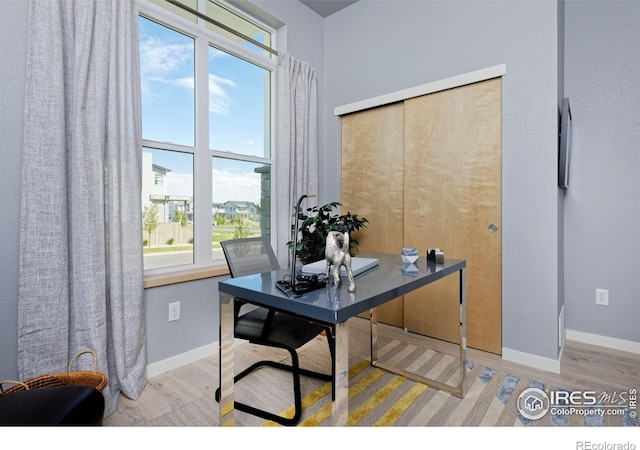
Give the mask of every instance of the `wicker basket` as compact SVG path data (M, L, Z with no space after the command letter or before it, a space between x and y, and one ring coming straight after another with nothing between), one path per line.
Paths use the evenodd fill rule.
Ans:
M97 371L98 363L97 358L97 354L92 350L87 349L79 352L73 357L69 363L67 372L55 373L41 376L21 382L13 381L4 381L0 382L0 392L4 394L12 392L49 387L68 385L90 386L102 391L106 385L108 380L105 374ZM91 353L94 358L94 371L71 371L72 366L78 357L86 353ZM15 385L7 389L2 388L3 383L11 383Z
M22 390L28 390L29 388L27 384L19 381L11 380L2 380L4 381L0 381L0 394L4 394L8 392ZM10 388L5 390L3 385L5 384L11 384L16 385L12 388Z

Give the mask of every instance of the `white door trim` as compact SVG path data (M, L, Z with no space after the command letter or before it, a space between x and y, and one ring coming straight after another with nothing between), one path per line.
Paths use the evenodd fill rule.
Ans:
M339 116L405 100L411 98L429 94L436 92L482 81L502 76L506 74L506 63L494 66L444 79L414 87L390 93L334 108L334 115Z

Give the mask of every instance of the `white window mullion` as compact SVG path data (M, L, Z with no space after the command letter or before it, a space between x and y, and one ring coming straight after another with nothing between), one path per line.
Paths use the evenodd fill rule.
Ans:
M272 213L270 218L271 240L271 244L275 249L276 243L276 231L274 227L276 223L276 219L275 215L277 211L276 198L277 194L278 166L276 159L277 125L276 126L277 96L277 71L275 67L270 72L270 84L269 99L265 99L270 107L269 123L270 137L270 143L271 173L271 202L270 206Z
M194 161L194 187L196 199L196 216L194 233L195 237L195 262L197 266L211 265L212 253L211 247L212 227L211 215L212 209L212 184L211 157L209 153L209 116L208 111L209 107L208 100L209 96L208 89L209 80L208 71L208 43L204 38L196 39L195 77L196 139L196 149Z
M270 195L271 209L265 203L265 164L271 167L270 190L275 192L275 127L273 121L276 109L274 99L277 59L210 26L200 19L192 20L171 6L152 0L140 0L141 23L145 25L145 40L141 39L141 63L145 64L148 91L158 97L148 97L156 103L147 102L145 110L149 132L144 143L153 157L153 166L143 170L152 174L154 169L171 172L171 183L166 184L165 202L169 201L167 196L192 197L193 207L193 249L172 248L174 237L187 248L189 235L175 230L173 225L160 230L154 244L161 250L145 253L145 274L152 275L193 268L221 267L226 263L219 246L212 250L212 236L215 231L216 241L238 235L257 235L272 228L264 221L273 219L275 195ZM209 0L187 2L201 13L219 16L225 25L241 30L249 30L248 36L256 35L259 42L275 42L275 31L245 17L243 13L224 2L213 9ZM265 206L260 217L253 217L256 223L245 224L221 218L221 227L215 227L212 212L214 197L218 203L236 202L238 211L244 211L243 201ZM257 132L259 116L263 116L264 134ZM192 194L185 183L189 178L193 179ZM213 166L221 172L213 179ZM265 71L263 81L258 75L261 70ZM215 58L215 66L210 68L211 58ZM159 50L157 56L149 52ZM262 30L270 36L261 36Z

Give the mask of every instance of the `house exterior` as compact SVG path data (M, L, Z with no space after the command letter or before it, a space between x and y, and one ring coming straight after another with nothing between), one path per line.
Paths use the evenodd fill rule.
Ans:
M252 202L246 201L228 201L224 203L224 212L226 220L232 220L242 218L254 221L260 221L260 207Z
M142 208L157 204L159 212L158 219L159 222L169 222L178 220L177 217L186 223L193 222L193 196L173 195L167 191L167 176L172 170L153 163L153 155L148 152L143 152L142 165L143 163L142 180ZM182 218L184 213L184 221Z

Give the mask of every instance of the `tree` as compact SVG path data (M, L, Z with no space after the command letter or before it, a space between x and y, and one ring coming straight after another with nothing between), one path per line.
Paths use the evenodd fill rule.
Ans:
M158 204L153 204L150 208L147 204L144 208L143 215L143 230L149 233L149 237L148 242L150 248L151 244L151 233L157 229L159 225L158 220L159 209L158 208Z
M249 227L245 226L244 221L240 218L238 225L235 227L233 236L235 240L236 239L246 238L250 236L250 232Z
M186 213L183 211L175 211L174 215L174 219L176 222L180 222L181 226L186 226Z

